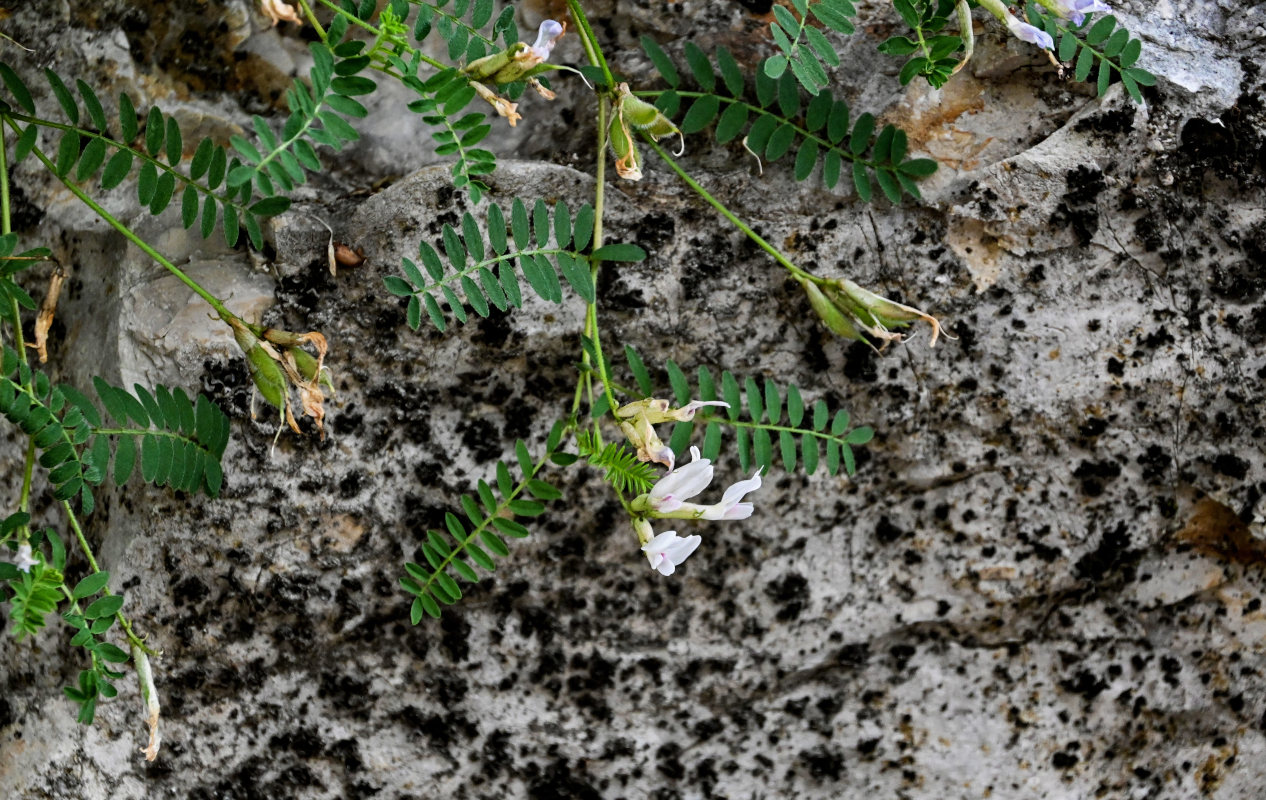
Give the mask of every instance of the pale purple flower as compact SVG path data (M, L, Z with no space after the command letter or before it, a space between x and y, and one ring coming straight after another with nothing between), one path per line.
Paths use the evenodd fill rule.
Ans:
M1049 34L1034 26L1023 22L1011 15L1007 15L1007 25L1011 34L1020 40L1035 44L1047 50L1054 50L1054 41Z
M540 24L536 41L528 50L541 62L547 61L558 38L562 36L565 30L565 26L555 20L547 19Z
M1096 13L1108 13L1112 9L1101 0L1051 0L1053 8L1059 16L1070 20L1077 25L1082 25L1087 14Z
M33 557L33 552L31 546L27 541L19 544L14 564L18 569L24 572L30 572L30 568L39 564L39 561Z
M654 537L641 548L646 554L652 568L667 576L672 575L677 567L698 548L702 540L699 535L691 535L684 538L678 537L676 531L666 531Z

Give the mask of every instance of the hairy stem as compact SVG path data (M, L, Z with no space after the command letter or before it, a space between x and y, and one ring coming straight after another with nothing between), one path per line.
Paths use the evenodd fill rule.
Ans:
M0 235L8 235L11 231L10 190L8 176L7 149L7 138L4 126L0 125ZM36 449L34 438L28 438L23 467L23 476L18 507L19 513L28 511ZM11 297L11 312L14 324L14 333L16 348L24 363L26 362L25 346L19 306L16 299ZM29 537L29 526L23 524L17 532L19 539L24 540Z
M204 300L225 320L237 317L223 303L220 299L208 291L177 267L85 193L73 182L66 177L59 177L64 186L103 220L158 263L170 272ZM52 161L37 147L31 151L51 173L57 174ZM17 125L10 118L9 125Z
M755 243L764 250L780 264L798 278L816 283L823 283L821 279L799 268L784 255L739 218L681 168L673 158L655 142L647 137L643 138L663 161L674 170L684 182Z
M77 540L94 574L101 571L74 512L68 501L63 501L62 505ZM156 651L149 649L133 630L131 623L121 612L117 612L115 617L130 643L151 655L157 655ZM113 594L108 587L103 587L103 594L108 596Z
M300 6L305 16L323 42L327 40L327 33L317 19L307 0L298 0Z
M587 56L592 64L602 70L607 87L614 87L615 81L596 37L578 0L566 0L572 16L578 27L578 34L581 38Z
M595 198L595 214L592 242L595 251L603 245L604 237L606 134L609 100L605 94L600 93L597 124L597 156ZM591 340L598 362L595 366L609 404L615 409L608 364L602 349L596 302L587 305L583 334ZM602 69L607 87L613 86L614 81L593 31L577 1L569 0L568 4L578 28L578 33L591 64ZM584 389L591 407L595 401L592 372L585 372ZM591 278L596 286L601 264L599 259L591 259ZM596 443L601 447L602 437L598 420L594 420L592 428ZM573 413L578 409L582 386L578 385L573 404ZM586 350L582 355L582 365L590 367L590 356Z

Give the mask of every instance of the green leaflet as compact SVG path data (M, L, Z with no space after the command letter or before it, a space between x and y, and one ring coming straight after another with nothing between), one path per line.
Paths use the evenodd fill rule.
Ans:
M594 221L593 208L586 203L572 215L565 202L560 202L552 209L538 199L529 215L525 202L517 199L512 202L509 227L500 205L489 203L483 225L469 212L463 213L459 228L444 224L439 242L420 241L417 259L402 259L402 275L385 277L385 288L393 295L411 298L406 310L406 323L416 331L421 325L423 311L437 330L446 330L447 318L440 304L443 300L452 318L463 324L470 318L467 308L480 317L523 305L520 276L539 297L551 302L562 302L564 281L586 303L596 302L596 291L592 280L590 260L634 261L646 258L645 250L630 244L609 244L590 255L581 251L591 240Z
M404 565L405 574L398 579L401 587L414 598L410 613L412 624L418 624L424 616L439 618L443 606L457 602L464 595L459 580L474 584L481 578L475 567L490 572L495 570L495 558L505 558L510 552L504 537L521 538L529 535L529 529L513 517L537 516L545 509L541 501L559 500L563 492L540 477L541 467L555 456L560 443L561 423L552 432L544 459L532 462L525 442L518 441L515 448L520 478L516 483L511 476L511 466L502 460L497 462L495 487L482 480L477 485L478 500L464 494L459 501L466 519L451 512L446 514L444 530L427 530L418 548L426 564L408 560ZM526 493L537 500L524 499Z
M896 204L904 194L920 199L916 180L936 171L934 160L909 157L906 132L889 125L876 132L874 116L864 113L853 119L848 105L823 88L803 104L798 90L802 83L791 71L759 70L755 77L754 100L734 67L734 57L723 47L716 52L716 63L723 78L724 92L715 80L700 80L700 76L712 75L712 64L696 49L686 49L695 81L711 87L695 92L676 89L638 93L671 116L676 116L683 106L687 108L680 125L685 133L700 132L715 123L718 143L742 139L747 150L768 163L794 152L793 175L798 182L806 180L819 171L826 188L835 188L843 175L842 167L847 164L859 199L868 202L873 199L872 183L877 181L885 196ZM658 71L671 85L680 79L661 49L652 42L642 42Z
M768 472L777 462L790 473L800 466L806 474L813 475L822 462L821 455L825 451L827 472L834 476L842 468L851 476L855 467L851 448L869 443L874 431L868 427L849 428L850 416L843 410L835 412L833 426L826 428L832 412L822 399L807 407L799 388L793 385L783 387L768 379L759 381L751 377L741 380L724 370L718 383L706 367L699 367L695 382L672 361L667 361L665 370L673 401L679 407L694 399L726 401L730 408L705 407L698 411L692 423L678 423L678 429L685 431L680 440L669 444L679 456L690 444L689 436L694 428L703 428L702 457L715 461L720 456L727 440L726 430L732 431L742 471L746 473L759 469ZM649 397L667 397L666 392L652 393L652 376L635 349L626 345L625 354L634 382ZM616 453L603 455L603 462L594 464L605 468L607 459L616 464ZM608 480L614 483L621 477L608 474Z

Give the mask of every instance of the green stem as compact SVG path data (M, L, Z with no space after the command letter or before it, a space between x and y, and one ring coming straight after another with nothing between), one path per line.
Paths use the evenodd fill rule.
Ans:
M225 206L232 206L246 214L247 207L233 200L231 194L220 195L188 177L175 168L141 150L134 148L123 142L112 139L104 134L84 129L76 126L19 113L11 113L6 116L16 121L34 124L47 129L63 131L73 131L86 139L99 139L108 146L117 150L126 150L136 158L152 164L157 169L170 174L184 186L191 186L201 194L215 199Z
M10 196L8 177L7 150L7 136L3 126L0 126L0 235L8 235L11 231Z
M298 0L300 7L308 21L313 27L317 34L323 42L327 42L327 33L318 21L307 0Z
M78 542L94 574L101 571L74 512L68 501L63 501L62 505ZM148 654L157 655L156 651L149 649L135 633L130 622L121 612L117 612L115 616L120 626L124 631L129 642ZM103 594L107 596L114 594L106 587L102 588Z
M778 262L798 278L821 284L824 280L805 271L794 264L784 255L741 220L690 176L653 140L644 136L644 139L663 161L669 165L685 183L710 204L729 221Z
M381 29L349 12L340 7L329 0L318 0L323 6L348 19L350 24L354 24L373 35L379 40L385 39L385 34ZM417 55L421 61L437 69L446 70L449 66L410 47L404 42L397 42L410 57ZM448 18L470 30L457 18L437 10L437 14ZM476 36L495 48L495 42L475 33ZM321 37L325 42L325 36Z
M73 182L62 176L58 176L65 187L103 220L154 260L165 268L208 303L224 320L236 317L223 303L220 299L205 289L157 251L85 193ZM57 176L56 169L51 161L37 146L32 152L50 172ZM11 118L7 120L12 125L16 125Z
M11 232L10 190L8 176L7 149L7 139L5 127L0 124L0 234L6 235ZM26 512L29 506L36 446L33 438L28 438L23 467L23 476L18 507L18 512ZM19 306L16 299L10 297L10 310L14 323L14 333L16 348L22 361L26 363L25 345ZM29 537L29 526L23 525L17 532L19 539L24 540Z
M566 0L572 16L578 27L578 34L581 38L586 54L592 65L599 67L603 73L607 88L614 88L615 81L596 37L578 0Z
M592 242L595 250L603 246L604 238L603 218L605 207L605 178L607 117L609 112L609 100L604 96L599 101L596 183L595 192L595 216ZM586 319L586 330L594 344L594 348L598 358L599 376L603 383L609 401L613 401L611 386L612 382L608 362L602 349L596 303L588 305ZM591 278L596 288L602 261L594 259L591 265Z
M174 431L143 429L115 428L92 428L92 435L113 435L117 436L124 435L136 437L149 436L169 438L188 442L192 441L190 437Z
M706 426L713 423L734 428L745 428L751 430L764 429L764 430L780 432L784 431L801 436L812 436L819 439L847 444L845 436L834 435L826 431L817 431L809 429L776 424L737 420L732 420L727 417L700 413L694 420L696 425Z

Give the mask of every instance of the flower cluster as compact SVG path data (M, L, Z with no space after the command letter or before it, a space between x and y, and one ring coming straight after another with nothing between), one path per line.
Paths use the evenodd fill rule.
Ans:
M660 440L653 425L671 421L688 422L692 420L699 409L709 406L728 408L729 404L723 401L694 401L674 410L667 400L647 399L619 406L614 412L623 433L636 450L638 459L642 461L661 463L671 471L674 467L675 456L672 450Z
M471 80L471 86L481 98L490 103L499 115L506 118L512 128L522 117L517 111L518 105L497 94L487 84L498 86L524 80L546 99L553 100L556 95L539 83L535 75L544 69L543 65L548 60L557 41L565 32L567 24L548 19L540 24L535 42L530 45L524 42L517 42L504 50L473 61L462 70Z
M680 537L674 529L655 534L650 519L670 519L743 520L753 515L753 503L744 501L745 496L761 487L760 469L750 478L736 482L727 488L718 502L707 505L689 502L710 486L714 476L714 467L709 459L702 458L698 447L690 447L691 461L674 469L673 452L655 435L654 424L670 421L689 421L704 406L729 407L723 401L694 401L674 410L666 400L649 399L619 407L616 412L623 432L637 448L640 460L664 463L671 470L646 493L637 497L628 504L639 540L651 566L664 575L670 575L703 542L699 535Z
M755 471L752 478L734 483L724 492L720 502L710 505L701 505L685 501L698 495L712 483L714 469L710 460L701 458L697 447L690 447L692 461L675 469L657 482L650 492L635 499L631 505L634 510L648 512L651 517L717 520L739 520L749 518L753 512L752 502L742 502L743 496L761 487L760 470Z

